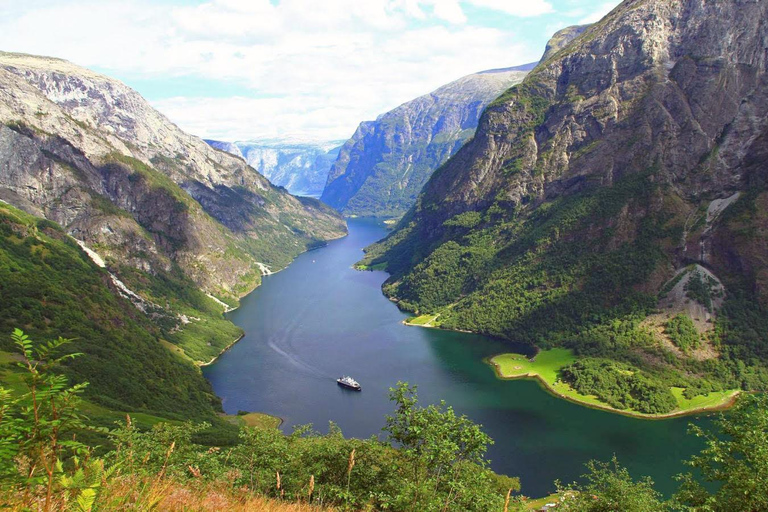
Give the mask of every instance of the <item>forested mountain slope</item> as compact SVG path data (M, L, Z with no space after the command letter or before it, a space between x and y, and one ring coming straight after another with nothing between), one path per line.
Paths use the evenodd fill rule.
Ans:
M391 275L383 290L406 310L439 314L437 321L442 327L468 329L545 346L566 345L583 355L628 361L650 378L689 387L733 385L749 389L767 386L768 336L765 307L768 300L768 238L766 229L768 126L768 96L766 62L768 6L765 2L629 0L533 70L521 84L510 89L484 111L475 137L430 178L417 202L387 239L369 248L364 264L384 264Z
M99 363L71 363L78 380L91 380L93 393L104 403L158 411L209 411L216 400L193 362L208 361L241 335L241 331L222 316L224 301L233 306L239 297L259 284L263 268L280 269L300 252L346 233L346 225L336 212L316 200L296 198L273 186L241 159L210 147L198 138L183 132L124 84L62 60L0 52L0 199L35 216L18 223L5 207L4 271L10 272L1 284L0 318L35 335L77 337L90 354L100 353ZM88 278L66 272L67 264L74 269L94 268L68 234L84 245L105 268ZM152 392L141 399L125 381L148 391L164 379L169 395ZM38 239L50 230L33 229L37 225L49 226L57 240ZM56 253L55 266L48 265L46 255ZM50 277L52 292L46 291Z
M153 311L141 312L127 299L120 296L108 272L98 267L80 247L56 223L29 215L5 203L0 204L0 332L7 333L21 327L36 335L54 339L59 336L74 339L73 350L86 353L88 357L75 359L63 369L73 382L89 381L87 398L111 409L148 412L181 419L209 417L219 403L208 383L193 365L174 354L158 341L163 331L153 321ZM0 367L0 382L8 386L7 375L14 368L3 363ZM8 349L9 335L3 334L1 347ZM233 325L229 336L237 335ZM217 313L212 306L209 313Z

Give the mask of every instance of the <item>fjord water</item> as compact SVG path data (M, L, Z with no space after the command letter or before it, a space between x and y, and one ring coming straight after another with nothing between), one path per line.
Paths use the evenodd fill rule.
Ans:
M407 316L381 294L380 287L387 275L382 272L358 272L351 265L362 257L362 248L386 235L384 227L372 220L351 219L348 236L297 258L286 270L264 278L262 286L241 301L241 307L228 315L247 332L244 338L204 371L229 414L241 410L265 412L284 418L283 429L289 433L293 426L312 423L317 430L326 432L329 420L338 424L346 436L363 438L380 434L385 416L394 409L387 396L388 388L403 380L417 385L421 405L443 401L481 424L496 443L488 450L494 471L520 477L524 495L541 496L552 491L555 478L570 483L584 473L583 464L592 458L607 461L615 454L634 476L650 475L666 495L674 489L673 475L685 470L680 461L700 449L699 441L686 433L690 418L656 421L640 420L579 406L547 394L534 380L500 381L482 358L503 352L526 351L526 347L475 335L406 326L401 321ZM359 393L341 388L334 380L345 373L359 380L364 390Z

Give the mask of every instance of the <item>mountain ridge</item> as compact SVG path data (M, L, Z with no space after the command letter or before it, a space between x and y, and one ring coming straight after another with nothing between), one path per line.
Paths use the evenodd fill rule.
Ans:
M4 227L0 259L9 278L0 288L3 298L0 317L4 322L12 311L18 326L39 337L61 336L78 338L75 346L102 362L108 346L119 362L113 367L76 359L64 369L81 381L91 381L90 394L108 407L178 414L181 407L210 420L220 404L194 363L207 362L243 335L221 312L259 284L262 272L283 268L299 253L346 234L346 224L333 210L314 199L294 197L274 186L241 159L208 146L201 139L185 133L123 83L60 59L0 53L0 200L29 213L34 219L4 208L0 220ZM96 279L81 279L87 291L103 299L104 307L86 307L88 300L77 301L78 285L67 273L68 264L74 269L89 265ZM178 389L187 388L189 397L173 399L173 391L150 399L136 388L154 389L163 376L179 376ZM22 304L36 316L17 314ZM46 282L38 283L39 275L49 276ZM37 283L23 289L18 283ZM128 382L122 389L113 383ZM57 255L49 263L44 256ZM143 346L143 356L134 347Z
M251 166L277 186L283 187L293 194L302 196L319 197L322 193L331 166L337 157L343 141L323 141L295 138L273 138L228 142L206 140L208 144L241 157Z
M715 4L693 0L676 3L653 0L628 0L536 67L523 82L500 96L483 113L475 137L432 176L415 204L385 241L368 248L363 265L385 267L391 274L383 290L405 310L439 315L439 325L527 341L545 347L562 345L574 348L582 355L630 361L658 383L684 382L692 389L714 383L751 389L766 387L767 345L759 341L768 329L758 318L766 303L766 259L759 248L764 245L765 220L759 207L766 202L765 169L759 162L766 151L766 32L759 21L768 18L765 5L733 1ZM710 350L702 363L686 352L671 357L673 310L692 321L679 305L657 315L664 294L691 265L701 265L725 284L726 301L711 323L699 324L697 335ZM719 286L698 275L677 300L697 301L710 311ZM745 359L753 364L746 373L740 365ZM685 372L702 377L686 383Z
M399 216L412 204L422 186L432 172L471 137L482 109L508 86L522 79L527 72L518 67L485 71L462 77L427 94L405 103L371 121L361 123L352 138L345 143L330 171L321 200L348 215L373 216Z

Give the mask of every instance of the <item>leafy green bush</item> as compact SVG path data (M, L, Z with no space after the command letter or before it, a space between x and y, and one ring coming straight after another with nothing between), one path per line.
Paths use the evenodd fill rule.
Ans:
M673 343L685 353L687 353L692 349L699 348L701 340L693 322L687 315L682 314L678 314L665 324L665 332Z
M617 409L628 409L648 414L661 414L670 412L677 407L677 403L668 386L649 375L630 366L615 361L585 358L577 361L566 366L561 369L560 378L569 384L578 392L587 395L593 395Z
M700 454L687 461L688 465L696 470L701 476L695 476L691 473L678 476L681 486L675 497L675 508L681 510L702 510L720 512L739 510L748 511L768 510L768 412L768 397L761 395L743 395L731 412L721 415L716 422L718 431L707 431L698 426L691 426L692 433L705 440L706 446ZM703 486L701 480L710 484Z
M559 493L568 497L558 506L557 511L574 512L602 512L613 511L636 512L660 512L667 511L668 507L663 503L661 494L654 490L653 486L654 482L648 477L635 481L631 476L626 468L620 466L615 456L609 463L603 463L596 461L591 461L586 464L589 472L581 477L586 480L585 484L573 484L569 486L557 488Z

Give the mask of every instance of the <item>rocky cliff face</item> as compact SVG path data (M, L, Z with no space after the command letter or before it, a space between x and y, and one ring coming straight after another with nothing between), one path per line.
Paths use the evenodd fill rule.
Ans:
M179 290L199 289L222 298L234 299L260 282L259 264L281 268L303 250L345 233L345 224L335 212L318 201L296 198L275 187L240 159L206 145L202 140L181 131L135 92L119 82L57 59L2 53L0 57L0 199L64 226L68 233L98 252L113 273L152 303L167 304L174 315L188 306L195 312L211 305L190 303L189 293L180 299Z
M627 319L630 311L642 316L653 311L656 295L680 268L699 263L726 284L726 292L767 303L766 226L761 207L767 200L765 155L768 150L768 51L768 3L744 0L708 1L627 0L600 22L540 64L525 80L492 103L483 114L475 137L430 179L415 205L388 239L369 249L368 263L386 262L393 275L384 289L409 309L440 312L445 326L466 328L548 344L608 319Z
M144 238L148 253L166 256L182 265L196 281L211 292L226 293L236 288L241 276L250 271L251 263L221 256L228 245L264 240L265 249L246 252L270 265L283 265L304 246L345 233L342 222L329 210L317 203L304 202L276 189L241 160L210 147L201 140L180 130L133 91L116 81L59 60L9 54L0 55L1 104L0 111L3 174L0 181L5 196L62 224L89 244L98 244L105 248L115 248L133 235ZM279 257L267 241L270 237L289 248ZM108 215L97 207L108 202L124 215Z
M579 25L567 27L556 32L548 42L546 46L544 54L539 62L543 63L570 44L575 39L583 33L590 25Z
M469 75L403 105L381 116L375 121L361 123L352 138L344 144L337 160L331 168L321 200L348 215L379 216L399 216L410 207L429 176L464 144L474 133L481 112L498 95L512 85L521 81L529 68L528 67L502 69Z
M302 196L319 197L322 193L331 167L339 155L342 141L318 142L294 140L264 140L240 141L233 143L225 143L214 141L206 141L213 146L244 158L248 164L277 186L283 187L293 194Z

